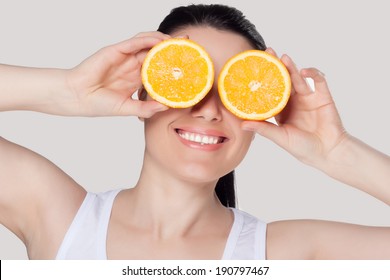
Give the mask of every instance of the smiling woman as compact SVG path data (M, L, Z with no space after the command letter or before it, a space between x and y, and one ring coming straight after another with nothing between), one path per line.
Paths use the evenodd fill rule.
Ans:
M246 155L256 133L268 138L300 161L323 172L332 177L389 204L390 158L353 137L345 131L323 74L316 68L299 69L288 55L281 56L280 60L289 72L292 84L291 98L285 110L275 117L276 124L265 121L246 121L232 114L222 103L218 93L217 78L227 61L238 54L251 49L262 49L277 57L276 52L268 48L252 23L237 9L222 5L190 5L174 9L162 22L158 31L140 33L133 38L102 49L71 70L30 68L5 65L0 66L0 111L27 110L65 116L138 116L144 123L145 147L140 175L133 187L97 193L89 191L44 157L0 137L0 193L0 222L22 240L31 259L307 259L331 259L354 258L367 259L390 258L390 228L365 226L315 220L292 220L267 223L235 207L234 182L234 171ZM148 51L154 46L169 39L186 36L201 47L209 54L214 66L214 82L203 99L194 105L184 108L169 108L147 96L143 99L141 68ZM306 82L307 77L313 79L315 87L314 91ZM260 185L261 181L255 173L253 183ZM139 90L140 101L132 97Z

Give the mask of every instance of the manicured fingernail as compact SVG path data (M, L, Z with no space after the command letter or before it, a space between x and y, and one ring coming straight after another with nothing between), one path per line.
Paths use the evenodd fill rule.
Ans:
M291 57L289 55L285 54L283 54L282 57L290 61L292 61Z
M184 34L186 35L181 35L174 38L185 39L189 39L189 35L188 35Z
M242 127L242 130L247 131L252 131L256 130L252 127L247 125L242 125L241 129Z
M155 111L164 111L168 109L169 109L169 107L165 105L161 104L158 104L157 106L156 104Z

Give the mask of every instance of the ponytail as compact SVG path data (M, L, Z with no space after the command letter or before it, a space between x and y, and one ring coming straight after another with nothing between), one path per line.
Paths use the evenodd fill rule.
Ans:
M234 208L236 207L235 184L234 175L234 170L220 178L217 183L215 189L216 194L220 201L225 207L229 207Z

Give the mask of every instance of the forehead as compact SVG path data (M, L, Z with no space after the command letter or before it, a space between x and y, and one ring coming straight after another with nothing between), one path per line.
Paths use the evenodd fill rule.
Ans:
M253 48L246 38L236 33L230 31L220 30L210 27L204 27L201 26L197 27L189 27L183 28L170 35L173 37L184 36L188 36L192 40L196 42L203 47L204 47L211 57L214 63L217 70L226 63L228 59L241 52L246 50L253 49Z

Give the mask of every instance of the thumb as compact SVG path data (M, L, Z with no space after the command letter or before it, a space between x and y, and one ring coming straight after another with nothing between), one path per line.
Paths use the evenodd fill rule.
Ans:
M168 107L156 101L145 101L128 99L123 105L124 105L122 109L122 115L130 115L137 116L141 118L148 118L154 115L155 113L163 111L169 109Z
M243 121L241 127L243 130L255 132L279 145L279 146L284 147L284 140L287 139L285 132L282 128L275 124L267 121Z

